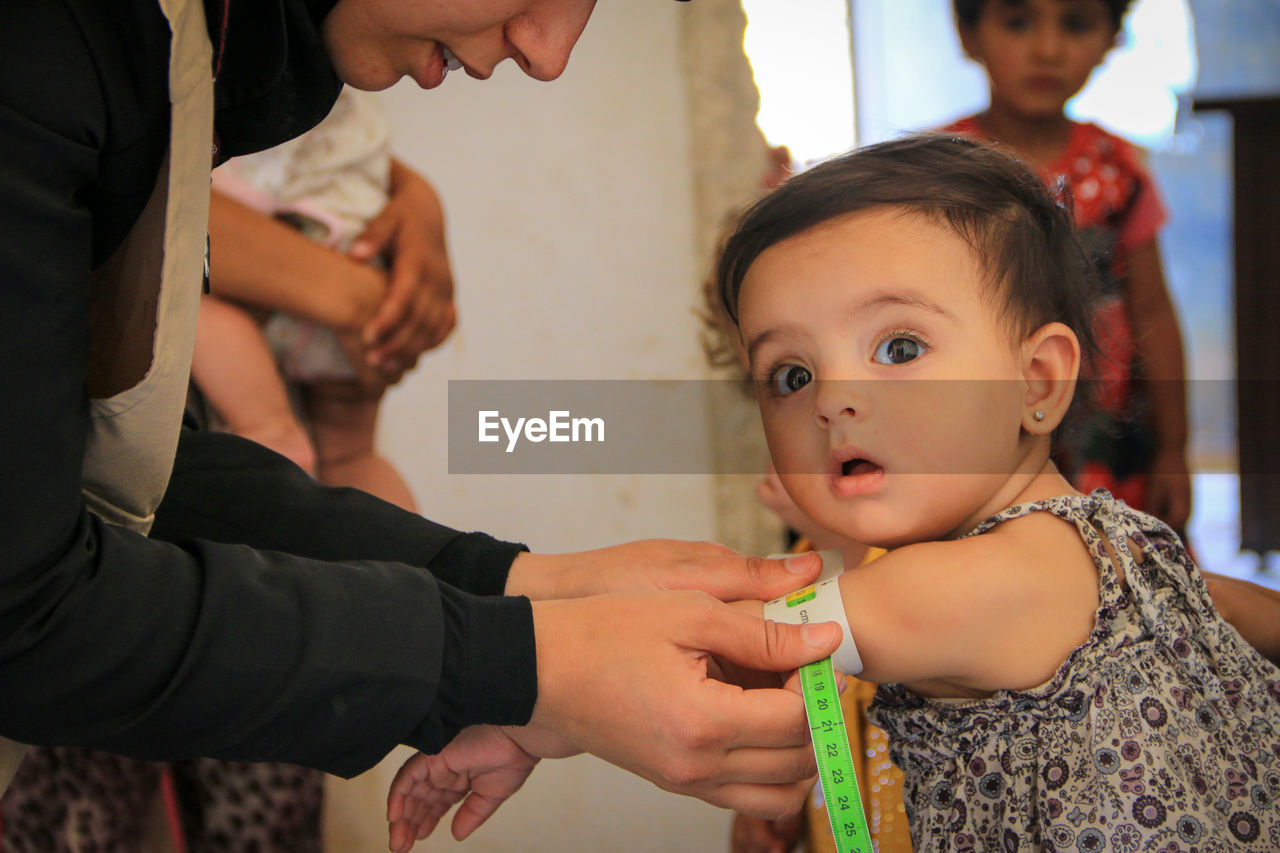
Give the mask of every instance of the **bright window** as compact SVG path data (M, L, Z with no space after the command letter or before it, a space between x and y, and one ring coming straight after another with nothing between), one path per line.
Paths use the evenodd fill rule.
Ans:
M749 22L743 45L752 65L761 99L757 122L771 145L787 145L796 163L807 163L846 151L854 146L854 94L846 0L741 0Z

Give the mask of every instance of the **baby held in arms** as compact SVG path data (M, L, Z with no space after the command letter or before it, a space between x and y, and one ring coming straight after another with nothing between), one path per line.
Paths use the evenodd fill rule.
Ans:
M1075 491L1050 461L1054 435L1073 415L1078 373L1095 348L1089 326L1094 283L1066 209L1025 165L985 144L941 135L920 135L865 148L798 174L747 211L724 246L717 273L718 291L747 351L773 464L797 508L825 530L890 551L842 574L837 587L850 630L838 660L861 659L862 677L881 684L870 717L889 734L891 757L905 775L904 792L915 850L1275 850L1280 841L1280 672L1215 610L1204 578L1173 530L1100 490L1088 495ZM518 787L537 759L567 744L521 742L531 731L468 731L438 756L414 756L392 786L392 849L404 849L454 802L471 793L454 823L469 832ZM763 603L739 604L758 615ZM1253 607L1247 594L1232 607Z

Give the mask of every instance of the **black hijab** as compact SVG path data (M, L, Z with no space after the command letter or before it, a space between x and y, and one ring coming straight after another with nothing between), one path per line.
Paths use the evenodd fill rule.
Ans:
M329 113L342 86L322 44L320 26L336 0L204 0L215 60L216 161L269 148L300 135L316 125Z

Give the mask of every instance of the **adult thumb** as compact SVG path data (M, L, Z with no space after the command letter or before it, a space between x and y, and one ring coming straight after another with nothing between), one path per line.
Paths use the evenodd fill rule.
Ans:
M760 671L787 672L833 654L839 646L842 638L842 631L836 623L821 623L802 625L780 623L725 608L720 625L711 626L706 622L714 639L709 639L706 649L741 666Z
M388 249L396 230L396 218L388 208L384 208L379 214L369 221L362 233L355 239L348 250L348 256L359 262L370 262Z
M691 577L681 577L683 583L693 582L696 586L724 601L749 599L758 600L769 600L793 591L815 581L823 569L822 558L814 551L780 557L770 558L726 554L711 557L707 569Z

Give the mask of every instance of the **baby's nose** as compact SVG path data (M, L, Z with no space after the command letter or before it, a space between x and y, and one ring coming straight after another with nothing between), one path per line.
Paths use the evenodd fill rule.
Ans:
M815 411L815 417L820 427L828 427L835 421L855 418L865 403L860 382L853 380L816 380L817 388Z

